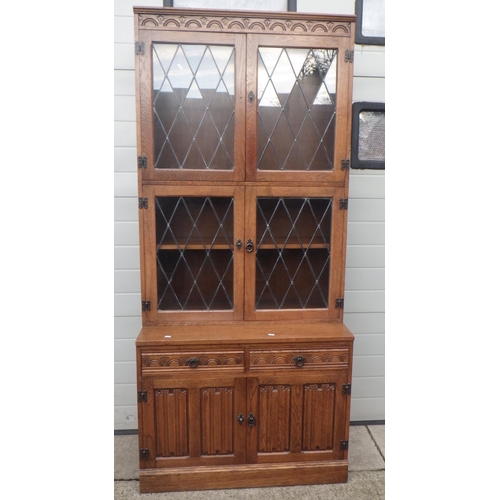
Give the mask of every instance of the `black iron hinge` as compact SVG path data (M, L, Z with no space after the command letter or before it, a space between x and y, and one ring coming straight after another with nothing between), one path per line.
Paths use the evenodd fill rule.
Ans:
M145 53L145 47L144 42L135 42L135 54L138 55L144 55Z
M350 166L350 160L348 159L345 159L341 160L341 171L345 171L349 170Z
M147 164L147 157L143 156L139 156L137 160L138 160L138 167L139 169L142 168L146 169L148 165Z
M338 309L343 309L344 307L344 298L336 298L335 303L335 308Z
M339 209L342 210L347 210L348 208L348 198L344 199L340 199L339 202Z
M147 391L143 390L139 390L141 391L138 391L138 402L147 402Z
M140 459L143 460L148 460L150 457L150 453L149 449L145 448L145 449L140 448L142 449L139 450L140 454Z
M340 441L340 450L348 450L348 441Z
M142 311L151 311L151 301L142 301Z
M351 384L349 383L347 383L342 385L342 394L345 395L351 395Z
M346 50L345 55L345 62L348 62L353 63L354 57L354 51L352 50Z
M139 197L139 209L148 209L148 199L146 196L145 198Z

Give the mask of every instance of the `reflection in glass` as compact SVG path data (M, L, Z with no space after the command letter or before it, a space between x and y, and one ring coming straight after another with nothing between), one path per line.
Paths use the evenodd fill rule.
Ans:
M336 50L260 47L259 51L258 82L258 170L333 170L334 135L336 102Z
M358 158L361 160L385 161L385 112L375 111L361 111L359 114L359 135Z
M186 169L229 170L234 168L234 46L223 46L153 43L154 136L155 168L168 169Z

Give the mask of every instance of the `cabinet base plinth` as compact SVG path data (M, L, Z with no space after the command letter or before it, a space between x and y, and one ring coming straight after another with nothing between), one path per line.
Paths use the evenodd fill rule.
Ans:
M343 483L347 482L348 474L348 466L347 461L337 461L335 462L309 462L278 464L260 464L208 467L192 467L165 469L144 469L140 471L140 493L148 493L171 491L179 491L259 487Z

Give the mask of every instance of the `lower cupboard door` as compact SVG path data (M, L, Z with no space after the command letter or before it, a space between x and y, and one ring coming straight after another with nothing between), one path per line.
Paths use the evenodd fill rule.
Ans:
M278 377L266 376L248 380L249 413L252 413L254 425L249 429L247 459L249 463L296 462L346 459L347 455L340 442L347 439L348 427L347 422L347 396L342 393L342 384L346 381L338 374L326 375L303 376L291 383Z
M220 379L208 376L203 380L177 379L173 381L152 380L144 381L143 386L147 386L148 401L140 403L143 407L139 438L141 450L147 449L146 453L142 452L140 464L141 468L239 464L245 461L245 429L238 419L239 414L245 412L246 404L246 379L230 378Z

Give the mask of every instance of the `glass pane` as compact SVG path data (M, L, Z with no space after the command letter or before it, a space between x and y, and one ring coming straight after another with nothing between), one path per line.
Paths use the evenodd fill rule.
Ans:
M328 308L328 300L332 205L332 198L263 198L257 198L256 296L256 309Z
M158 285L158 309L167 311L200 310L227 310L233 308L233 213L234 203L232 198L214 197L157 197L156 202L157 279Z
M385 112L375 111L361 111L359 114L359 135L358 158L361 160L385 161Z
M258 170L333 170L334 133L336 102L336 63L337 51L324 49L305 49L261 47L259 51L258 82Z
M173 5L176 7L201 8L227 9L250 10L288 11L288 0L174 0Z
M363 36L372 37L385 37L385 0L363 0L362 24L361 31Z
M230 170L234 168L234 47L222 46L155 43L153 47L154 135L155 168L164 169L189 169Z

